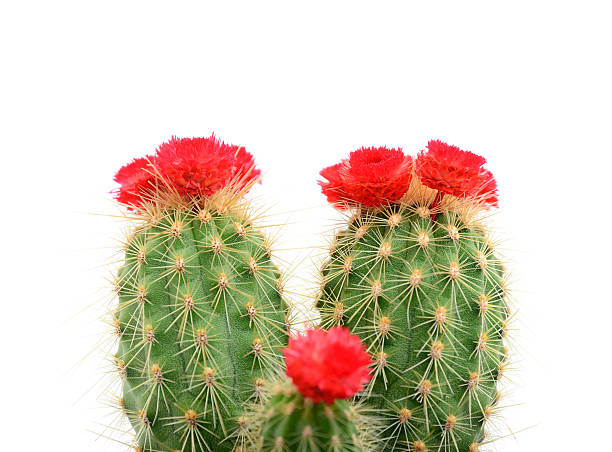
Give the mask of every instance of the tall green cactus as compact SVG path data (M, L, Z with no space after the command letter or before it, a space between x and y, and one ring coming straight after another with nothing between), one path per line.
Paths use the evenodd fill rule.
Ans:
M485 160L438 142L431 142L429 153L421 153L415 164L400 151L381 149L365 149L352 154L350 159L321 173L330 181L321 183L328 198L341 208L352 209L352 214L333 242L330 257L323 266L321 295L318 301L323 327L344 325L364 339L373 358L373 377L367 393L378 396L369 399L369 403L384 411L387 425L385 450L445 450L475 452L484 440L486 423L495 413L498 399L497 382L503 374L506 358L503 341L507 330L508 310L503 266L483 228L474 218L477 211L497 203L495 183L489 172L481 168Z
M252 169L252 161L243 149L223 144L213 138L173 140L161 146L154 157L136 161L118 173L117 179L122 185L117 197L135 212L135 223L125 245L125 261L120 270L116 286L120 302L114 311L115 330L120 340L115 361L123 386L122 406L136 433L135 446L143 451L230 451L243 446L248 428L244 415L244 402L259 398L267 381L283 370L280 350L287 342L286 308L281 297L282 286L279 271L270 260L270 247L261 231L253 224L242 196L258 173Z

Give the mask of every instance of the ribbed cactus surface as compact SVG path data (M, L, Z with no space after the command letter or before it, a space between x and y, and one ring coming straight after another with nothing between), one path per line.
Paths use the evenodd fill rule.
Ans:
M327 199L338 209L347 211L347 219L333 241L330 256L321 272L321 295L318 301L323 326L345 325L365 341L374 361L367 402L385 412L385 450L474 452L484 443L486 422L496 414L498 401L497 382L503 374L507 353L503 343L509 317L503 267L479 219L482 212L498 205L497 182L485 165L485 158L438 140L432 140L414 159L399 149L383 147L360 148L339 163L322 170L320 184Z
M159 451L185 452L228 451L244 447L249 427L245 415L246 402L260 399L268 381L283 371L281 351L288 341L287 311L282 298L281 274L271 261L270 247L263 234L253 223L250 205L243 197L257 181L260 174L251 155L243 147L224 143L213 136L206 138L173 138L159 146L154 154L134 160L116 172L115 180L120 186L115 192L116 199L130 212L131 228L122 250L123 260L115 286L119 301L112 313L118 348L114 357L116 370L121 380L120 408L127 416L136 435L129 445L140 452Z
M120 334L117 363L123 376L123 389L125 409L137 434L137 442L145 450L217 451L232 450L240 435L239 428L243 402L258 396L270 375L283 369L280 349L286 342L286 321L278 269L270 261L269 250L263 235L240 212L196 211L167 211L137 226L126 245L125 263L121 269L117 287L120 301L116 313L117 330Z
M503 371L505 356L503 340L508 312L504 297L504 283L502 266L483 230L475 225L467 225L451 212L433 218L428 208L395 204L388 207L357 214L336 237L323 271L322 294L318 302L323 326L345 325L366 342L374 360L372 380L368 392L374 396L368 402L384 410L387 427L386 450L443 450L474 451L483 438L483 424L493 412L497 398L496 383Z
M336 400L333 404L314 403L312 399L303 397L290 383L277 386L263 413L264 421L254 449L261 451L292 451L311 452L320 451L343 452L353 452L371 450L367 446L371 440L368 436L368 431L361 415L356 407L345 400Z

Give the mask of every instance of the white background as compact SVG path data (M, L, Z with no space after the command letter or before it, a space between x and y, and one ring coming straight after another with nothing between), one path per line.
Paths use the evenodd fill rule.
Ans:
M127 448L94 435L108 419L99 399L102 355L96 348L103 328L100 318L107 293L105 278L123 222L103 215L120 213L109 195L115 170L132 158L148 153L171 136L204 136L214 131L222 138L252 151L266 178L252 195L270 211L272 222L286 222L281 247L307 247L304 251L283 253L296 269L296 287L314 271L310 259L325 242L323 234L339 217L325 203L315 182L318 171L362 145L401 146L413 155L435 137L485 156L499 182L502 208L495 219L513 275L515 295L520 309L515 340L517 350L512 397L521 404L508 410L503 429L517 433L491 447L500 451L609 450L611 296L608 283L612 274L610 198L610 133L612 122L611 13L605 2L582 1L442 2L218 2L219 6L184 2L80 1L3 2L0 8L0 158L2 209L1 334L2 450L120 451Z

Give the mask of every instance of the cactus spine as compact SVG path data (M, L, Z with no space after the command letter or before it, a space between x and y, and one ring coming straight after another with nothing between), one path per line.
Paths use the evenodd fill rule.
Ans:
M258 398L268 380L282 369L280 350L287 342L286 310L281 295L280 273L271 261L269 244L251 219L242 195L250 185L231 183L205 196L186 196L181 185L173 188L170 196L162 196L161 191L173 184L172 172L164 167L163 152L159 151L144 168L156 182L146 181L140 203L130 205L136 212L136 222L125 244L125 261L120 270L116 288L120 299L114 315L119 344L115 360L123 389L122 405L136 433L135 446L144 451L230 451L244 443L247 429L243 415L244 402ZM184 156L187 145L201 158L217 155L228 158L239 153L234 149L227 151L213 137L203 142L173 140L174 164ZM211 169L209 163L199 170Z
M373 439L367 417L362 413L363 408L344 400L337 400L332 404L314 403L312 399L303 397L291 383L280 383L273 389L271 397L260 415L264 420L256 440L255 451L329 451L336 452L373 450Z
M350 204L353 214L336 237L322 272L322 289L318 303L324 328L343 324L363 339L373 357L373 377L367 391L384 397L370 398L369 403L384 411L387 426L385 450L446 450L474 452L484 440L486 423L495 412L498 399L497 382L502 377L506 359L506 351L503 344L509 312L506 295L503 266L484 230L473 218L475 211L483 207L483 199L492 194L488 191L473 199L461 199L427 188L415 175L409 190L406 185L397 198L378 205ZM335 187L344 188L337 181ZM412 171L412 164L405 171Z

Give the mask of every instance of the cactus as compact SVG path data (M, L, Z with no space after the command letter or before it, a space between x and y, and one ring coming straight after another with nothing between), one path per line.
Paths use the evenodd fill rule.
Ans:
M124 247L124 263L115 282L120 304L113 310L114 328L119 343L115 361L123 392L120 404L136 433L134 448L143 451L229 451L243 445L247 428L243 414L244 402L259 398L267 381L282 369L281 348L287 344L287 321L279 270L271 263L270 245L254 223L249 207L242 197L258 179L259 171L254 168L252 157L242 148L226 144L212 137L195 139L173 139L159 147L155 155L133 161L118 172L115 179L121 186L115 197L131 211L132 226Z
M377 422L361 405L345 400L363 388L370 378L369 370L370 358L359 338L348 333L346 329L334 328L327 332L320 330L309 330L302 336L290 339L289 347L284 351L287 362L287 375L292 378L279 381L274 387L267 403L257 408L252 423L256 428L253 433L253 450L262 452L275 451L289 451L312 452L324 451L341 452L347 451L356 452L375 450L378 439L376 434Z
M373 357L373 377L367 389L370 404L383 411L386 425L384 450L476 452L485 440L485 425L499 410L497 384L503 374L507 357L504 341L509 313L503 264L479 219L480 213L497 204L497 188L491 172L483 168L484 158L438 141L431 141L427 149L414 160L398 149L368 148L353 152L350 158L320 172L326 180L319 183L329 201L347 214L347 220L336 235L321 274L321 293L317 303L324 329L343 324L363 339Z

